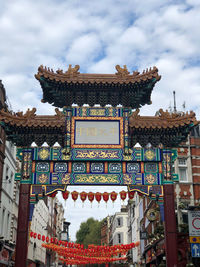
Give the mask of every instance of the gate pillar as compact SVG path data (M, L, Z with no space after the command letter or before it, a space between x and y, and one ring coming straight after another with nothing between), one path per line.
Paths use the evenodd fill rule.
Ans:
M28 229L29 217L30 197L30 184L20 184L19 206L18 217L17 235L16 250L15 267L26 267L27 261L28 241Z
M177 236L176 219L175 212L174 191L174 185L172 184L165 184L164 187L164 210L165 230L165 244L166 256L167 266L172 267L177 267L178 265L178 251Z

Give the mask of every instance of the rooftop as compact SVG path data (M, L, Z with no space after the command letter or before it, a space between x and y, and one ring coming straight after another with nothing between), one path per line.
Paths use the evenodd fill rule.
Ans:
M117 72L113 74L87 74L79 72L79 65L75 65L75 67L69 66L68 70L64 72L65 71L59 69L55 72L51 69L41 65L38 69L38 72L35 76L39 81L43 91L43 97L42 102L47 102L57 107L71 106L72 104L76 104L80 106L87 104L92 107L96 104L100 104L101 107L109 104L115 107L120 104L125 107L137 108L147 104L151 104L151 93L156 82L160 80L161 77L158 73L158 69L155 67L145 70L141 73L137 71L134 71L130 74L125 64L122 68L118 65L115 66Z

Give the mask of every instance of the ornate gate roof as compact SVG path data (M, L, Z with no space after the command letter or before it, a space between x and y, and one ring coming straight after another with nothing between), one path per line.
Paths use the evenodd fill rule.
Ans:
M160 109L158 116L139 116L139 110L134 111L129 118L129 134L131 141L131 146L134 146L138 141L143 147L149 143L155 146L162 144L165 146L178 146L178 144L186 138L190 130L193 126L198 124L194 112L177 114L176 112L171 114ZM65 136L65 115L57 109L55 108L56 114L52 116L35 115L36 110L34 107L32 110L28 110L24 115L22 112L14 113L2 110L0 112L0 120L5 126L8 140L12 140L17 146L29 146L33 141L39 146L46 142L51 146L57 141L63 147Z
M79 72L79 65L76 65L73 69L70 64L67 71L59 70L55 72L51 69L41 66L38 68L38 72L35 76L40 82L43 92L43 97L42 102L47 102L57 107L71 106L73 103L81 106L84 104L89 104L89 106L93 106L98 103L102 106L109 104L115 107L120 104L125 107L137 108L147 104L151 104L151 93L156 82L160 80L161 77L158 73L158 69L155 67L145 70L141 73L134 71L131 75L125 64L122 69L118 64L116 67L117 72L114 74L84 74Z

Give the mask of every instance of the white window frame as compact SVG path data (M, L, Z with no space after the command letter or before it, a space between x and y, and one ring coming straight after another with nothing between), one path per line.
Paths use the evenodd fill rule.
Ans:
M188 173L187 162L187 158L185 157L180 157L182 158L178 158L178 164L179 178L179 182L183 183L187 183L188 181ZM184 170L185 171L185 175L186 179L184 180L180 178L182 177L180 171L180 170ZM182 159L184 162L181 162Z

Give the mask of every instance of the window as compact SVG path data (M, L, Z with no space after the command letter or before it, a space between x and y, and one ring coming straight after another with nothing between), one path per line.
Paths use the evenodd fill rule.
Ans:
M182 182L186 182L188 181L187 166L187 158L180 158L178 159L179 175L179 181Z
M179 178L180 182L187 182L188 180L187 172L187 168L181 168L183 167L179 168Z
M117 227L121 227L123 224L123 218L121 217L117 217Z
M5 233L7 237L7 239L9 239L10 229L10 213L8 213L7 216L6 230L6 233Z
M187 166L187 162L186 164L187 160L186 158L179 158L178 161L179 166Z
M188 214L186 213L182 213L182 219L183 223L188 224Z
M5 208L3 208L2 215L1 225L2 227L1 228L2 232L1 232L4 237L4 224L5 212Z
M17 184L16 188L16 192L15 201L18 206L19 203L19 194L20 188L18 184Z
M121 244L122 242L121 238L121 234L119 233L117 234L118 238L118 243Z

